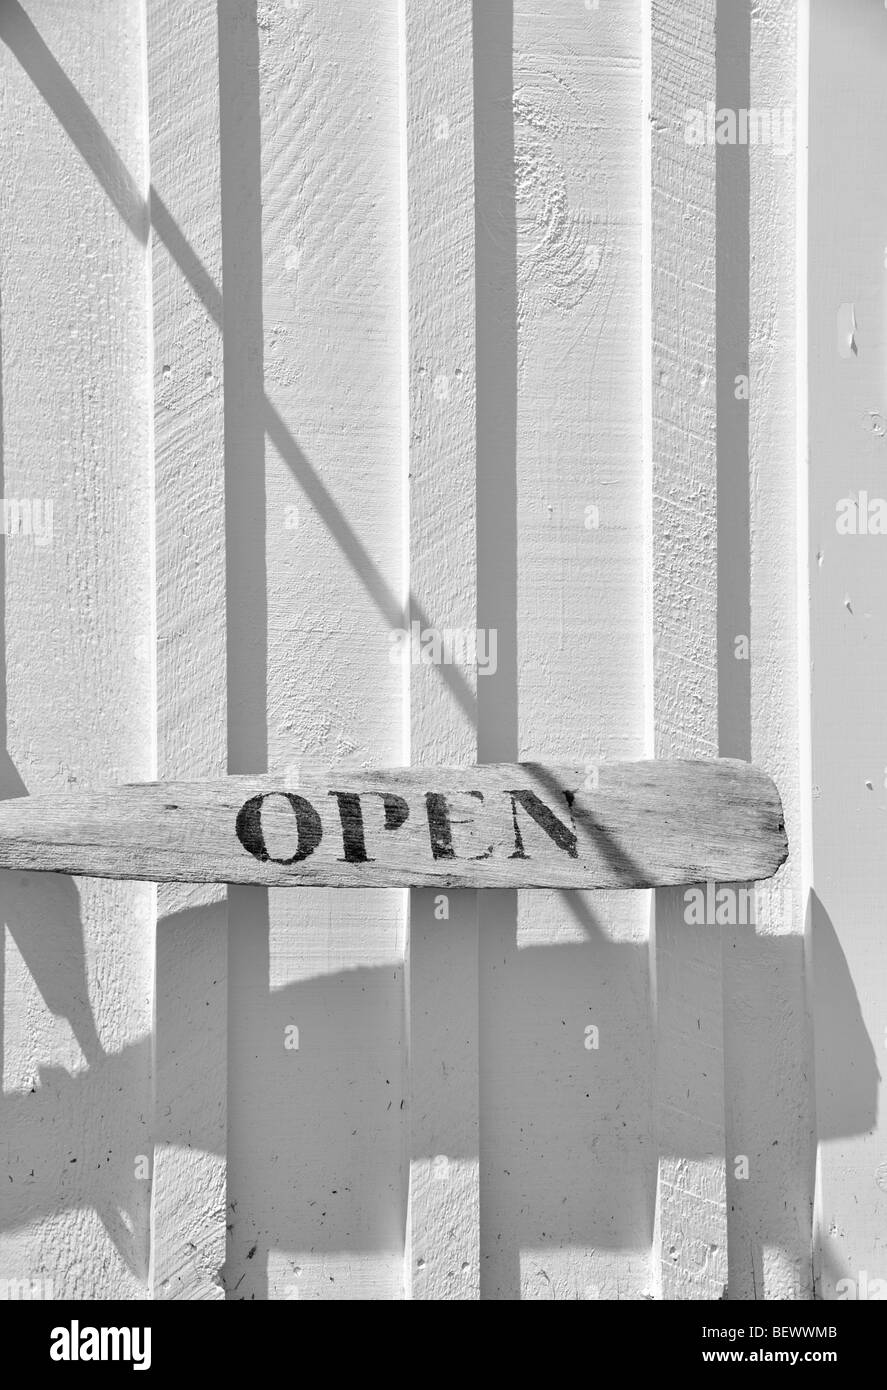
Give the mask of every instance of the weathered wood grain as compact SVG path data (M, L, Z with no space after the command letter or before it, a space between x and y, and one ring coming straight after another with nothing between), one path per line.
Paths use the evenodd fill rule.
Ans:
M89 798L65 796L18 799L0 806L0 866L169 882L223 882L297 886L601 887L628 888L767 878L783 863L787 850L780 800L773 782L759 770L734 760L603 763L591 791L585 765L550 767L537 764L493 765L468 769L416 768L279 777L231 777L216 782L154 783L119 787Z

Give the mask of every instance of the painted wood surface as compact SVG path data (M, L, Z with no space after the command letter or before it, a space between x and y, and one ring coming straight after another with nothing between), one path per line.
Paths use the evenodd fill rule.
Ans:
M406 688L403 668L391 658L390 632L406 626L406 503L402 448L401 128L398 11L396 0L281 3L224 0L220 7L228 582L229 773L296 773L306 759L342 769L405 763ZM402 1298L406 1181L404 994L405 895L398 890L289 893L243 886L229 891L228 1296L234 1299Z
M809 664L804 673L810 694L812 755L809 935L819 1154L815 1218L815 1279L820 1299L883 1299L887 1291L887 1180L883 1088L887 975L881 931L887 909L884 875L885 764L883 714L887 660L887 558L883 522L887 522L884 480L887 197L882 176L887 15L883 6L853 0L839 9L814 0L809 11L809 136L806 348L808 433L801 465L809 470L808 561L810 603Z
M498 631L498 668L478 679L480 761L586 761L589 777L602 760L644 757L644 524L642 458L640 312L641 8L634 0L589 5L563 0L544 5L496 0L476 6L475 113L477 136L478 534L479 627ZM481 1289L484 1299L637 1298L648 1289L653 1187L649 1095L652 1056L646 906L642 895L551 893L484 895L479 902L481 955Z
M184 888L2 871L1 1128L19 1141L0 1178L0 1278L43 1280L44 1292L86 1298L701 1298L810 1298L865 1298L883 1271L882 964L879 533L884 250L880 118L886 15L878 0L558 0L414 5L411 0L226 0L213 4L3 0L0 16L0 438L4 507L0 694L7 748L0 797L80 796L124 780L300 776L314 760L347 772L412 764L562 763L721 753L766 767L780 786L792 855L741 915L690 924L679 892L658 891L653 940L643 894L450 890L448 920L436 919L434 889L283 893L249 885ZM682 138L687 109L709 104L795 115L792 145L691 146ZM412 663L412 622L473 632L486 643L466 665Z
M714 0L695 0L679 7L653 0L648 41L650 142L648 235L649 315L649 475L648 717L655 756L714 756L718 750L718 543L717 284L716 147L686 142L687 111L704 109L716 85L717 7ZM688 925L684 893L667 890L656 895L651 936L656 1048L654 1114L657 1172L652 1278L656 1297L713 1300L724 1297L727 1284L727 1216L725 1183L723 990L720 930L716 921Z
M403 205L404 463L407 476L409 649L402 651L409 696L408 750L411 761L473 764L477 756L477 654L492 655L477 632L474 158L472 3L468 0L431 7L419 0L402 0L401 15ZM406 969L408 1076L408 1201L404 1268L405 1296L417 1300L476 1300L480 1293L478 901L471 891L414 890L410 895ZM427 662L447 630L462 644L458 662Z
M142 779L153 775L151 504L146 152L144 140L143 37L138 7L115 3L15 3L0 6L0 105L4 137L0 151L0 351L2 355L2 497L30 502L30 535L23 524L4 538L2 705L4 710L3 797L92 789L100 779ZM65 875L38 879L15 872L2 874L0 910L4 918L0 1213L0 1278L29 1279L39 1298L143 1298L149 1273L152 1125L152 1005L154 890L149 885L77 882Z
M217 782L163 782L115 788L90 798L52 797L22 798L0 807L0 866L176 882L355 887L383 886L629 888L767 878L784 862L788 850L779 795L772 780L749 764L726 759L601 763L591 776L586 765L500 764L471 768L416 767L378 771L303 773L297 778L230 777Z
M798 471L796 394L799 313L794 247L804 224L804 207L796 193L803 174L803 75L799 91L796 68L805 58L794 6L770 0L735 7L727 2L718 9L722 104L757 109L791 121L794 137L786 143L723 148L719 190L724 225L718 313L723 345L719 357L719 477L723 503L719 528L719 585L730 599L719 611L721 754L749 758L772 771L783 799L791 854L778 875L754 891L754 914L738 914L723 933L725 1106L729 1286L731 1299L809 1300L812 1293L810 1257L814 1145L808 1002L804 963L805 896L801 874L805 841L801 790L805 772L804 698L798 692L799 630L805 599L796 574L803 499Z
M225 525L223 353L218 290L222 273L218 21L214 0L180 5L173 0L151 0L146 9L147 109L151 193L151 319L153 358L153 457L156 668L156 778L223 776L227 768ZM154 990L154 1141L150 1291L156 1299L220 1299L224 1297L226 1178L225 1174L227 983L227 909L224 889L164 884L158 887Z

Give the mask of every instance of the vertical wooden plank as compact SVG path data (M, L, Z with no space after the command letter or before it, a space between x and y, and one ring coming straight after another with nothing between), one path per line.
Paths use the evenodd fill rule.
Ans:
M403 673L391 659L390 631L404 624L404 480L402 476L399 55L398 1L261 5L252 0L224 0L221 10L225 278L226 390L230 390L229 482L243 506L229 509L229 550L233 549L229 666L238 684L238 705L232 712L232 760L242 772L262 760L297 782L300 763L400 765L405 759ZM231 1298L386 1299L402 1297L405 1205L403 1000L404 898L402 891L244 891L229 896L230 946L228 1189L230 1236L225 1280Z
M153 447L156 658L156 775L160 780L222 776L226 769L225 504L222 337L217 304L221 283L218 24L215 0L179 5L172 0L147 0L147 46L149 154L151 172L154 408ZM214 886L158 885L155 953L154 1117L151 1296L157 1299L218 1299L224 1296L221 1273L225 1257L226 978L227 930L225 890ZM193 274L188 258L202 266L202 280ZM190 258L173 252L185 244ZM207 303L204 283L214 287Z
M736 98L719 89L718 106L745 106L769 116L771 138L742 149L723 146L722 161L741 196L732 202L719 196L718 234L734 262L719 270L718 320L731 322L733 337L719 342L719 477L734 468L746 494L743 570L731 573L724 537L740 524L729 497L722 499L719 588L742 594L746 616L721 613L721 710L729 703L733 712L733 742L726 746L721 728L721 753L745 757L770 771L781 790L791 856L775 879L755 886L750 911L740 909L723 928L726 1154L730 1299L800 1299L811 1298L811 1202L813 1193L812 1055L804 971L804 899L801 878L800 723L798 718L798 589L796 581L799 506L797 458L796 366L797 367L795 264L798 160L802 144L797 111L797 9L778 0L734 7L722 0L718 11L719 68L733 69ZM738 454L720 448L725 430L742 439Z
M0 197L4 248L0 263L0 352L2 356L2 497L30 503L30 529L5 536L6 740L3 794L91 788L152 775L152 682L147 294L143 50L139 7L103 0L58 5L46 0L0 6ZM147 1282L151 1117L150 1066L153 892L149 886L4 873L0 887L0 910L5 921L5 1047L0 1127L5 1137L0 1184L0 1277L41 1281L44 1298L143 1298Z
M478 677L480 759L585 757L593 780L596 762L608 757L640 757L644 750L644 509L641 416L640 283L641 14L638 0L609 0L598 7L564 0L545 5L488 0L476 6L478 494L479 623L498 632L496 674ZM503 1300L639 1298L648 1292L655 1173L650 1132L651 1040L646 900L643 895L532 892L481 894L481 1197L482 1297Z
M679 7L651 0L647 40L650 132L647 247L649 287L648 486L651 525L648 628L650 724L655 757L715 756L718 750L717 543L715 254L715 144L688 142L690 112L706 112L715 92L715 0L690 0ZM656 892L651 943L655 975L656 1063L655 1111L658 1166L652 1277L658 1298L720 1299L727 1295L727 1221L725 1189L723 1007L720 933L714 926L687 924L683 889Z
M453 0L431 8L417 0L401 0L405 161L406 459L409 477L409 617L419 634L458 632L466 643L457 656L443 648L443 663L409 665L410 758L413 762L473 763L477 757L475 632L477 620L475 547L474 188L471 0ZM415 889L410 895L407 971L409 1060L409 1194L405 1268L407 1296L416 1299L476 1299L479 1295L478 1058L478 971L477 894L463 890L439 894Z
M819 1299L883 1299L887 1285L887 1229L885 1225L887 1128L883 1083L887 985L884 963L887 887L883 870L887 774L884 710L887 676L887 499L885 476L887 336L887 191L883 177L887 11L873 0L850 0L839 7L813 0L809 8L809 184L807 265L808 447L800 466L809 468L808 551L810 618L809 685L812 703L812 821L810 926L819 1158L814 1259Z

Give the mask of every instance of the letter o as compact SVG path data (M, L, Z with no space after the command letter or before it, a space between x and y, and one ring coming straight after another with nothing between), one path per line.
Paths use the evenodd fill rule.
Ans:
M272 862L284 865L294 864L308 857L322 840L322 824L316 809L307 799L296 794L285 792L273 792L254 796L241 807L236 819L236 833L240 842L248 852L262 862ZM289 802L295 815L299 847L294 855L286 859L277 858L268 854L261 823L261 812L263 804L269 795L280 795Z

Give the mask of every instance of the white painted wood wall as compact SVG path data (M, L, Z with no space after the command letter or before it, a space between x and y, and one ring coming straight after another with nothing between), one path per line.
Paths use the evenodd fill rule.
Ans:
M1 0L0 17L0 344L2 497L52 503L52 531L2 542L2 797L130 780L335 765L585 758L726 754L755 760L779 781L793 853L749 925L688 926L682 893L451 893L445 922L431 893L172 889L6 873L1 880L0 1279L39 1279L54 1296L198 1299L833 1299L887 1277L887 1129L879 1101L887 1012L884 873L887 538L839 533L836 518L886 494L887 202L883 180L887 9L872 0L354 0ZM390 632L410 623L496 629L496 672L392 664ZM708 104L791 114L790 145L687 143L687 110Z

